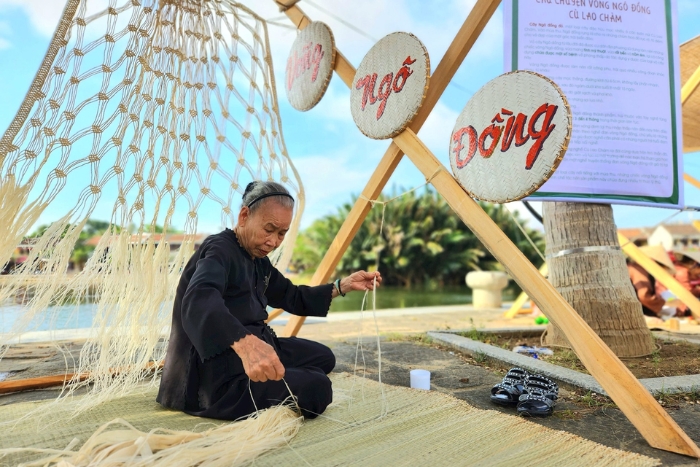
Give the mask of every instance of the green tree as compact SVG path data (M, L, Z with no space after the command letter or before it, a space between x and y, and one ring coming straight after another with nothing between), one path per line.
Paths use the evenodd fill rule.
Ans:
M454 213L444 199L432 189L427 189L421 193L412 192L393 200L386 205L376 204L370 212L337 267L336 274L347 274L359 269L372 269L378 267L387 284L408 287L427 284L436 286L463 283L465 274L470 270L481 269L501 269L501 267ZM292 266L302 272L313 272L319 263L349 212L353 204L347 203L340 207L336 213L317 220L300 234L295 247ZM533 262L539 265L539 257L503 206L482 203L482 206L504 231ZM542 236L539 232L527 229L532 238L542 246ZM385 201L396 195L395 189L389 197L381 196L379 201ZM524 222L516 217L524 227Z

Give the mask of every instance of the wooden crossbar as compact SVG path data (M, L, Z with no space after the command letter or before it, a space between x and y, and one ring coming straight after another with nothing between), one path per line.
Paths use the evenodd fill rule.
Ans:
M700 85L700 65L693 73L690 77L682 87L681 92L681 103L684 104L696 90Z

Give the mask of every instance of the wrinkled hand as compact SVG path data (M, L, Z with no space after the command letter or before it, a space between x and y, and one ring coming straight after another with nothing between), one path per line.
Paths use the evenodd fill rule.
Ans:
M254 335L249 335L236 342L231 346L242 360L245 372L252 382L265 382L269 380L278 381L284 377L285 373L285 369L274 349L268 344Z
M358 291L373 290L375 276L376 278L376 284L378 288L383 280L379 272L374 272L358 271L341 280L341 288L344 294L351 291Z

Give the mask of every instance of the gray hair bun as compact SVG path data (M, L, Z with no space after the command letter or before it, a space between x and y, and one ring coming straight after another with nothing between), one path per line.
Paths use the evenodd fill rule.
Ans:
M294 208L294 199L283 185L272 181L253 181L247 185L243 195L243 205L249 208L251 212L255 212L262 206L271 201L274 201L285 207Z

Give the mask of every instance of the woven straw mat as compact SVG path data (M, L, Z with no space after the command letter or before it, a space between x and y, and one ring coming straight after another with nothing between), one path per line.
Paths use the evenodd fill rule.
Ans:
M656 459L603 446L568 433L552 430L518 417L472 407L460 400L441 393L384 385L385 399L381 398L381 386L374 381L343 373L331 375L334 391L334 402L320 418L306 422L289 446L265 454L254 461L256 466L330 466L359 464L363 466L438 465L471 465L500 466L527 465L552 466L651 466L660 464ZM60 423L38 425L35 420L22 422L12 431L3 428L0 447L26 447L63 448L76 436L84 441L102 424L115 418L123 418L145 432L156 427L202 431L213 426L209 422L222 423L188 416L161 408L155 401L155 388L144 393L112 401L74 418L65 417ZM47 402L14 404L0 408L0 419L15 418ZM0 461L13 465L21 459L13 458ZM380 418L384 407L387 415Z
M545 142L532 168L528 170L525 166L528 152L533 145L532 138L518 148L513 140L507 152L501 152L508 115L501 115L503 122L496 125L502 127L501 137L492 155L487 158L481 156L478 148L470 161L463 168L457 168L454 153L455 141L450 139L450 160L453 172L458 181L472 197L486 201L502 203L520 199L534 192L548 180L557 168L565 153L571 133L571 113L566 99L559 88L548 78L530 71L517 71L504 74L488 82L471 98L457 119L453 133L469 125L473 126L479 136L491 123L492 119L504 109L510 110L515 117L519 113L525 114L527 119L523 134L527 135L531 117L536 109L545 103L559 106L551 123L556 125ZM470 140L466 135L461 139L465 147L460 153L462 158L466 157ZM540 116L536 122L535 129L541 128L545 116ZM492 138L487 138L484 145L489 148Z
M299 32L291 48L287 64L284 86L290 104L297 110L306 111L314 107L321 99L325 93L333 74L335 59L334 37L329 27L321 22L313 22ZM321 58L315 49L320 45L322 54ZM311 65L307 68L302 65L297 69L299 62ZM305 48L311 45L311 50L307 53ZM290 85L290 74L294 75ZM318 64L317 75L313 76ZM309 61L304 60L306 56L310 57Z
M351 89L351 113L357 126L363 134L374 139L386 139L401 133L412 120L422 105L428 86L430 66L428 52L418 38L410 33L396 32L386 36L376 43L365 56L357 69ZM358 80L376 73L376 82L371 94L372 98L379 97L381 81L390 74L392 79L391 91L387 99L382 115L378 118L378 111L383 100L377 99L375 103L368 100L363 111L361 104L365 89L357 89ZM408 66L410 74L404 81L401 77L397 82L397 75L409 57L416 61ZM399 91L394 92L394 84ZM386 92L386 86L382 89Z

